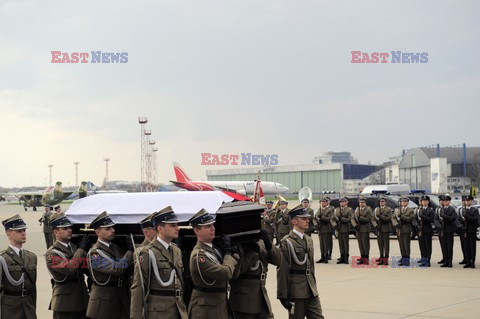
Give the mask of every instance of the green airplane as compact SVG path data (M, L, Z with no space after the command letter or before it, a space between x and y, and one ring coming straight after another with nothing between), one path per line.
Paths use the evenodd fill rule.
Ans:
M55 205L61 202L71 195L74 192L63 192L62 187L62 182L57 182L53 188L53 186L47 187L44 191L38 192L23 192L15 194L15 195L23 206L25 211L27 211L28 207L32 207L33 211L37 211L37 207L48 205Z

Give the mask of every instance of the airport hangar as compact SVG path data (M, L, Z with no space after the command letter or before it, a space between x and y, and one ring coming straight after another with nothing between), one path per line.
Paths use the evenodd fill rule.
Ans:
M310 188L313 193L320 193L326 191L343 192L344 180L359 180L363 179L376 171L378 167L373 165L336 163L318 164L308 164L284 166L246 168L211 170L206 171L207 181L251 181L256 180L259 176L260 180L276 182L282 184L290 189L289 193L297 193L302 187L306 186Z

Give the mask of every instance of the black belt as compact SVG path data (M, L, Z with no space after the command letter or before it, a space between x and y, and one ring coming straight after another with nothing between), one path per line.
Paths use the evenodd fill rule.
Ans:
M264 273L256 275L254 275L244 274L238 277L238 279L257 280L259 280L264 281L266 278L266 274Z
M193 289L194 289L198 291L210 293L227 293L227 288L207 288L196 286L195 285Z
M19 291L16 291L2 290L2 292L4 295L13 296L19 296L24 297L28 296L32 294L32 292L31 290L27 290L23 289Z
M299 275L309 275L310 273L310 269L305 269L307 270L290 270L289 272L290 274Z
M182 296L182 291L178 290L155 290L151 289L149 292L150 295L161 296L165 296L178 297Z
M55 285L63 285L73 283L78 283L79 281L80 280L76 277L72 278L68 278L65 280L61 282L59 282L55 281Z

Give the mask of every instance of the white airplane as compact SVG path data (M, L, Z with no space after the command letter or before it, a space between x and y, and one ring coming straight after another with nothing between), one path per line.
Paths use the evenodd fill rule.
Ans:
M255 191L255 181L192 181L182 169L178 163L174 162L173 165L177 181L171 181L175 186L192 191L213 191L219 189L238 193L242 195L253 194ZM277 182L261 181L261 186L265 195L275 195L284 193L289 191L289 188Z

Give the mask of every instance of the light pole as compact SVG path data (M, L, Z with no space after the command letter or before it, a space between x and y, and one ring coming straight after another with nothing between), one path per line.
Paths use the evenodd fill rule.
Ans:
M52 172L53 164L48 164L49 170L49 186L52 186Z
M147 140L147 136L143 133L145 133L145 125L148 121L147 117L142 117L138 116L138 121L141 126L141 192L145 192L146 176L146 156Z
M75 166L75 187L78 187L79 186L78 181L78 169L79 161L74 161L73 163Z
M104 159L106 167L105 184L106 185L104 187L106 191L108 189L109 173L108 164L111 159L107 157L105 158Z

